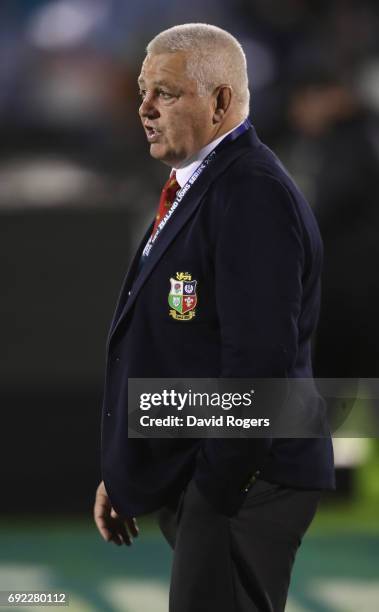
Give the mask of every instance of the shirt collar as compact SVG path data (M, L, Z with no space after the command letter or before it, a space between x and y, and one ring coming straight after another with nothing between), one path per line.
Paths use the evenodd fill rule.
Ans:
M178 169L173 168L171 172L176 171L176 179L181 189L186 183L202 162L218 145L226 136L232 132L238 127L244 123L242 120L240 123L229 131L213 141L204 147L188 160L185 165Z

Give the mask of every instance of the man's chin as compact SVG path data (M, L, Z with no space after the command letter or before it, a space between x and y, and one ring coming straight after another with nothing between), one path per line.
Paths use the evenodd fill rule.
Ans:
M158 160L170 166L174 165L173 161L171 157L168 153L166 148L158 143L151 143L150 146L150 154L153 158Z

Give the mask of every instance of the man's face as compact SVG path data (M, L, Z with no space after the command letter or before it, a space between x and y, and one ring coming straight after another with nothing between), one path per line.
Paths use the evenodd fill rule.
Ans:
M147 55L145 59L138 81L142 98L142 102L139 111L150 147L150 152L152 156L173 167L180 167L183 162L211 141L214 127L212 121L214 108L212 95L199 96L197 89L197 82L186 75L186 53L182 52Z

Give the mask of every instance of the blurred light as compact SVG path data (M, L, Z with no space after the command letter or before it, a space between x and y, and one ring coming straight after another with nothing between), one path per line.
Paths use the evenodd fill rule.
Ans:
M29 25L28 32L29 39L35 46L46 49L68 47L76 45L84 40L108 15L109 4L105 1L101 2L94 0L58 0L41 8L32 18Z
M44 120L66 125L78 123L83 127L88 124L92 125L96 118L100 118L106 103L104 89L100 80L99 75L77 62L77 65L60 68L46 72L37 85L32 89L29 102L29 111L40 117Z
M18 589L21 583L25 589L43 590L50 588L54 584L55 576L51 569L45 565L40 565L32 562L29 564L18 562L2 562L0 565L0 584L1 588L5 588L5 584L8 589Z
M315 580L311 586L311 592L319 601L320 609L328 610L343 611L361 610L373 612L379 608L377 606L379 598L379 582L371 579L363 579L360 575L355 578L349 577L337 577L327 580Z
M362 464L368 458L370 451L370 441L365 438L336 438L333 439L333 444L335 459L335 463L336 467L353 467Z
M368 104L373 111L379 112L379 58L375 58L369 62L362 68L361 73L358 79L358 89L366 104Z
M70 205L91 205L96 201L104 190L103 182L99 176L88 170L63 159L39 158L38 160L34 159L16 160L0 167L0 208L43 208Z

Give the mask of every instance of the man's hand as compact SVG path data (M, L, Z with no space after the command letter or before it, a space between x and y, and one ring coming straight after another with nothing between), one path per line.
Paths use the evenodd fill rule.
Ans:
M104 540L109 542L112 541L118 546L125 544L129 546L133 543L133 537L138 537L138 527L135 518L124 518L118 515L116 511L112 508L111 503L105 488L103 480L97 488L94 509L94 520L99 531Z

